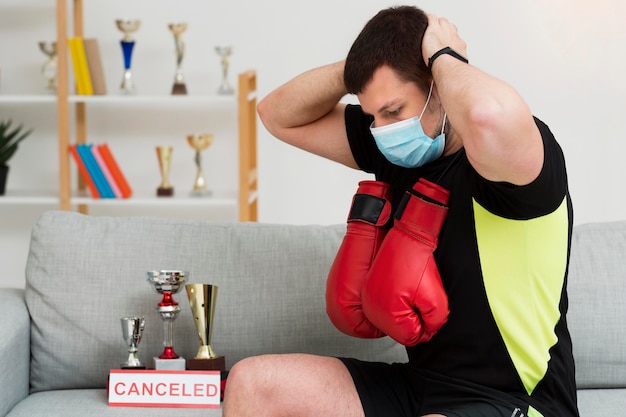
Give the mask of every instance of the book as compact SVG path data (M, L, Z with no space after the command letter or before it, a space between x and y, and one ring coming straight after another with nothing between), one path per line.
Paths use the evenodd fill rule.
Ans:
M100 51L98 42L96 38L84 38L83 42L88 69L94 95L105 95L107 92L106 85Z
M83 39L79 37L68 38L68 43L72 62L77 89L77 94L82 95L93 95L93 89L87 64Z
M91 177L97 188L101 198L114 198L114 195L110 187L98 165L91 151L92 144L79 144L77 146L78 152L82 159Z
M126 178L120 168L109 147L107 143L104 143L97 145L97 147L99 152L107 166L116 183L119 188L123 198L128 198L132 196L132 189L129 184Z
M101 198L97 188L90 175L87 168L78 152L77 145L72 143L69 147L70 152L78 167L79 171L83 178L93 198Z
M122 196L121 192L115 180L111 174L109 169L102 157L97 146L91 146L90 149L96 162L98 165L111 189L115 198L121 198Z

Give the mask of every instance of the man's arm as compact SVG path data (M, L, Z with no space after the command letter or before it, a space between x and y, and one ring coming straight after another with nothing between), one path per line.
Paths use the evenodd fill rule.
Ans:
M257 110L262 122L272 135L285 142L307 151L357 169L359 169L352 155L347 136L344 115L345 105L338 102L347 93L343 81L344 62L342 61L311 70L302 74L273 91L259 102Z
M461 138L472 166L484 177L493 181L505 181L519 185L525 185L533 181L539 174L543 165L543 145L541 137L528 106L518 93L509 85L447 54L443 54L436 59L432 66L432 73L442 105L447 112L452 127ZM466 57L466 46L464 41L459 37L455 26L445 19L429 15L429 25L424 36L422 50L425 61L439 50L448 45Z

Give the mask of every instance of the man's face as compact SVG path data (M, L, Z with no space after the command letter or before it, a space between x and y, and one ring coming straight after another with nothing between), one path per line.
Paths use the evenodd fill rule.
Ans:
M362 93L356 95L364 112L374 117L374 127L379 127L418 116L422 113L428 96L412 82L407 82L400 79L394 70L384 64L374 72L372 79L366 86ZM427 132L431 132L436 129L437 117L429 117L428 108L421 119L423 128Z

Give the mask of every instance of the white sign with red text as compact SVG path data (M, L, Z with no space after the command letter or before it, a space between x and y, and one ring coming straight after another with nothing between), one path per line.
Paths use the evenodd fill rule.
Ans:
M109 406L172 407L220 408L220 371L192 371L140 370L114 369L110 371L108 393Z

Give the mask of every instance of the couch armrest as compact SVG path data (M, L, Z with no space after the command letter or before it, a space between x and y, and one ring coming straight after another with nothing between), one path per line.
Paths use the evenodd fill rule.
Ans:
M2 305L2 317L0 324L0 372L0 416L4 416L19 402L29 395L30 332L30 317L24 299L24 289L0 288L0 298Z

